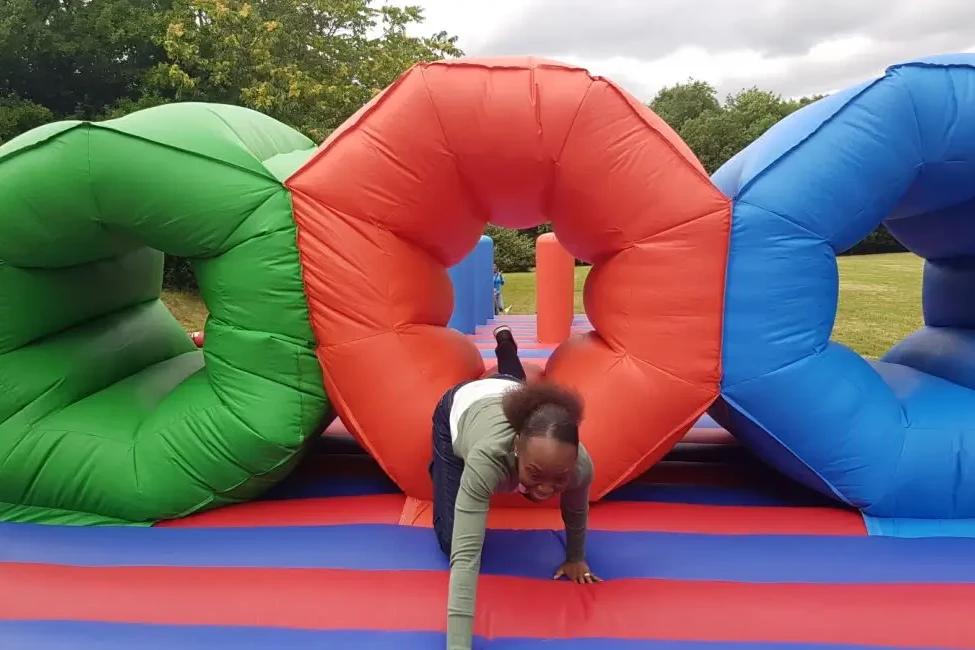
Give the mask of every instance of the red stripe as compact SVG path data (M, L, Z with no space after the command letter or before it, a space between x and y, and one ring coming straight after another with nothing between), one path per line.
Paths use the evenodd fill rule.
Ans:
M832 508L813 508L723 506L646 502L606 502L592 505L589 526L592 530L615 531L647 531L729 535L762 534L833 535L854 536L867 534L862 518L858 513ZM163 526L187 528L206 527L244 527L319 526L374 523L387 524L407 523L427 527L431 526L429 503L410 500L409 509L404 516L405 497L401 495L372 495L368 496L317 498L246 503L159 524ZM508 508L496 506L489 511L488 527L492 529L537 529L558 530L562 528L561 516L556 508L532 507Z
M727 535L811 535L856 536L867 535L863 517L854 512L831 508L720 506L654 502L609 502L592 505L588 527L592 530L631 532L664 532ZM489 513L488 526L494 529L544 529L557 530L562 528L561 514L555 509L538 511L522 508L492 508ZM424 524L431 526L428 515Z
M566 638L585 637L722 641L840 643L902 647L975 648L975 585L827 585L759 584L655 580L618 580L591 586L499 576L480 577L476 633L490 637ZM308 629L348 629L440 631L444 630L447 573L312 570L156 568L86 568L48 565L0 564L0 580L8 597L0 602L0 619L76 620L193 625L258 625Z

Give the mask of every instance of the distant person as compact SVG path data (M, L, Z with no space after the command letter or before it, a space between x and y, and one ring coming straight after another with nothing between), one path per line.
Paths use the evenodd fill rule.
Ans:
M505 284L505 280L496 263L494 267L493 283L494 291L494 311L495 315L508 312L504 305L502 291L501 287Z
M558 496L566 533L566 557L553 576L581 583L598 582L584 559L593 466L589 455L579 440L578 429L584 406L575 394L549 382L526 383L526 373L518 357L517 345L509 327L499 327L494 331L499 373L491 377L462 383L446 391L433 413L433 460L429 468L433 484L433 528L442 551L451 559L447 611L447 650L472 650L475 599L490 499L496 493L519 493L534 503ZM508 596L521 599L516 592ZM525 605L531 606L529 593Z

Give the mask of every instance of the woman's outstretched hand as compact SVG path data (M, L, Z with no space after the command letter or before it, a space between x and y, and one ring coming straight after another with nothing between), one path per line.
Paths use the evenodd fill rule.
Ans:
M582 561L565 561L552 577L557 580L564 577L577 583L584 584L589 584L599 582L599 578L591 572L586 562Z

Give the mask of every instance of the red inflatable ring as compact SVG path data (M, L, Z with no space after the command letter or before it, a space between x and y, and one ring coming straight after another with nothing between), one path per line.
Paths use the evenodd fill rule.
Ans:
M547 377L578 389L587 403L581 435L595 462L594 500L647 468L667 452L716 398L720 373L721 317L731 206L684 143L662 120L612 83L577 68L538 59L474 59L416 65L332 134L313 158L287 181L293 200L308 300L329 396L346 426L409 496L429 499L430 417L439 397L452 384L479 376L485 369L474 344L445 326L453 309L451 287L446 270L474 247L487 222L521 228L551 220L562 244L578 257L595 263L585 287L585 306L595 333L571 339L556 350L548 365Z

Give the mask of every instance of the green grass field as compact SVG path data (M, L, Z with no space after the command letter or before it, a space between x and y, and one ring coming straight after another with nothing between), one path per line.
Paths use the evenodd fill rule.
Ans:
M877 357L883 354L890 346L921 325L921 282L922 260L911 254L888 254L882 255L843 257L839 261L841 283L839 307L833 339L845 344L864 356ZM506 305L511 306L511 314L530 314L535 312L535 279L533 273L507 273L504 294ZM163 299L180 322L189 330L201 330L206 316L206 310L196 295L177 292L166 292ZM575 294L576 312L583 312L582 291L589 267L578 267L576 271Z

